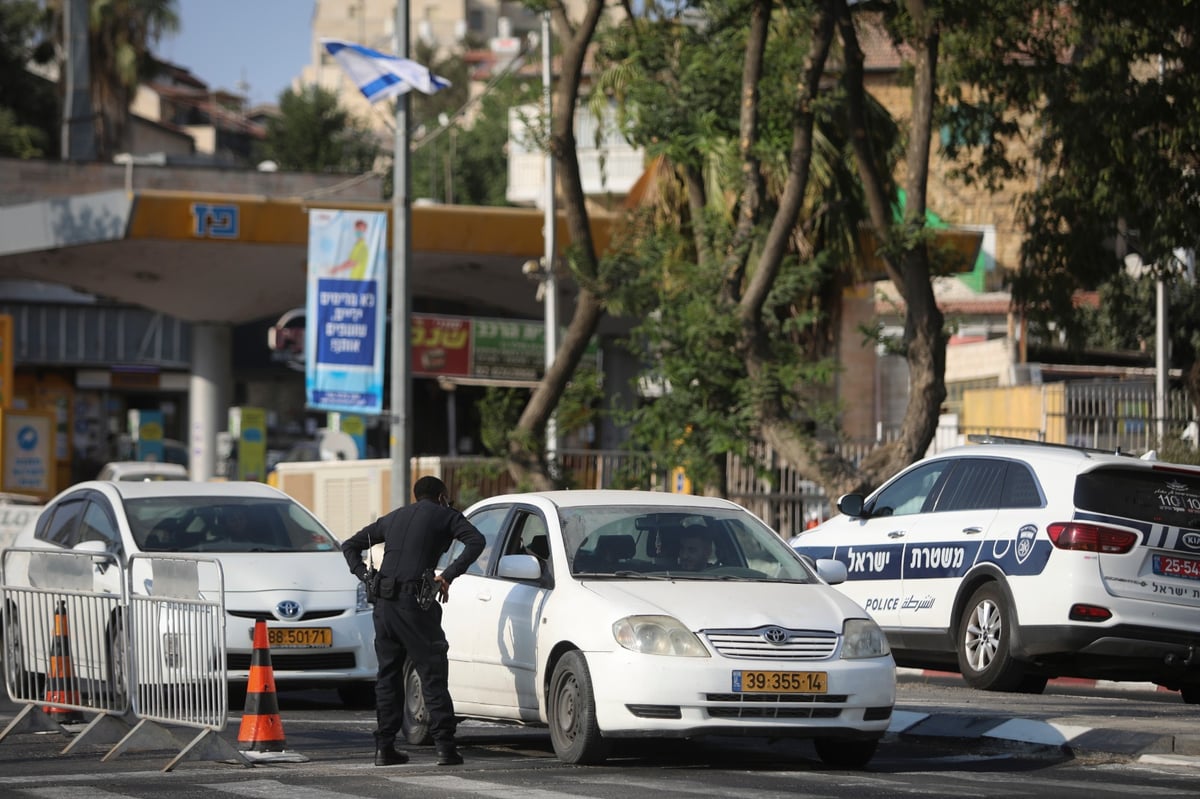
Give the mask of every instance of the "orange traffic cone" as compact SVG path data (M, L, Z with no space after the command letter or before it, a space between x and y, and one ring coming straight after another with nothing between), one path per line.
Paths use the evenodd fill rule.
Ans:
M246 695L245 709L240 726L238 740L243 745L243 751L266 752L283 752L286 742L278 707L273 670L271 663L266 621L258 620L255 625L253 639L253 649Z
M54 630L49 652L49 659L45 697L46 702L61 703L79 705L81 700L77 685L74 680L70 649L68 620L65 600L60 600L56 606L54 617ZM80 711L55 705L45 705L42 709L59 723L78 723L84 720Z

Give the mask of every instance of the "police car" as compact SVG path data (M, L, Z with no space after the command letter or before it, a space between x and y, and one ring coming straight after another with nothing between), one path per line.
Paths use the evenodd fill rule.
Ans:
M865 607L886 632L899 666L959 670L968 684L980 689L1040 693L1049 677L1068 676L1099 679L1151 681L1180 692L1185 703L1200 703L1200 468L1069 447L1010 441L957 447L910 465L868 497L849 493L838 500L840 515L790 540L796 551L813 558L835 558L846 565L849 579L838 588Z

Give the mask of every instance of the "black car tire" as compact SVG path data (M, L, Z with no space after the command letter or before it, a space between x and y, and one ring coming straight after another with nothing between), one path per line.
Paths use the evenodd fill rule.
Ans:
M587 765L600 764L606 759L608 748L597 723L593 689L589 671L583 653L572 651L564 654L555 666L551 680L548 707L548 716L552 744L558 758L565 763Z
M958 624L956 649L959 667L964 680L968 685L981 690L1012 692L1021 691L1027 677L1027 666L1012 657L1010 645L1013 625L1013 617L1003 590L994 583L986 583L978 588L971 597ZM1024 690L1030 694L1036 691Z
M878 747L878 740L853 740L834 738L815 738L814 745L818 756L825 765L837 768L848 769L859 769L865 767L873 757Z
M129 710L130 699L129 694L129 666L125 642L124 621L122 615L114 615L107 631L106 667L107 681L107 694L111 709L125 711Z
M401 736L411 745L423 746L432 744L432 738L428 713L426 708L421 678L410 660L404 664L402 685L403 695L403 703L401 723Z
M33 698L42 692L41 676L25 669L23 642L19 626L17 606L9 604L3 631L3 662L5 670L5 678L15 691L16 696L28 699Z
M1194 683L1182 685L1180 689L1181 698L1185 704L1200 704L1200 684Z

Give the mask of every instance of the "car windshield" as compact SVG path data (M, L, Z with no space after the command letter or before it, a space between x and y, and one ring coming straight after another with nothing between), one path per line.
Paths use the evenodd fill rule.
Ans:
M660 579L742 580L815 582L814 574L780 536L748 513L734 509L671 509L631 506L568 507L559 511L566 548L573 576Z
M322 524L298 503L282 499L171 496L125 500L125 507L134 540L142 552L289 552L334 550L339 548L337 541Z

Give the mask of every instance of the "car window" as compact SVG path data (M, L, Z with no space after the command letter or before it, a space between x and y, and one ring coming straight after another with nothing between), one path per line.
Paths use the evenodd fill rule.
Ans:
M591 507L571 507L560 510L563 537L572 575L587 578L651 579L780 580L807 582L815 578L778 534L741 509L709 508L681 511L651 507L603 505Z
M1007 466L1003 488L1001 494L999 508L1037 508L1044 507L1045 500L1035 476L1026 464L1018 462L1009 462Z
M85 498L64 500L51 506L36 523L35 538L68 549L73 547L79 542L79 527L86 505Z
M934 510L938 512L985 509L998 507L1006 469L1006 461L983 458L961 458L948 473L943 488L938 493Z
M1095 512L1187 529L1200 529L1200 476L1161 470L1106 468L1080 474L1076 481L1074 501L1078 508Z
M483 575L491 559L502 527L509 514L509 506L486 508L468 517L485 538L485 547L479 558L466 569L466 574ZM443 569L462 552L464 545L456 540L439 561L438 568Z
M549 546L546 522L540 514L532 510L518 509L511 525L502 551L505 555L514 554L531 554L540 559L544 574L549 564Z
M122 551L120 535L115 521L108 507L102 503L91 500L87 505L82 517L78 537L78 542L97 541L102 541L109 552L118 553Z
M301 505L289 499L229 498L170 496L125 500L126 513L136 545L144 551L223 552L287 552L333 550L338 549L338 543L331 533Z
M917 466L899 476L878 493L867 510L871 517L908 515L921 512L931 500L936 485L939 479L954 461L948 458Z

